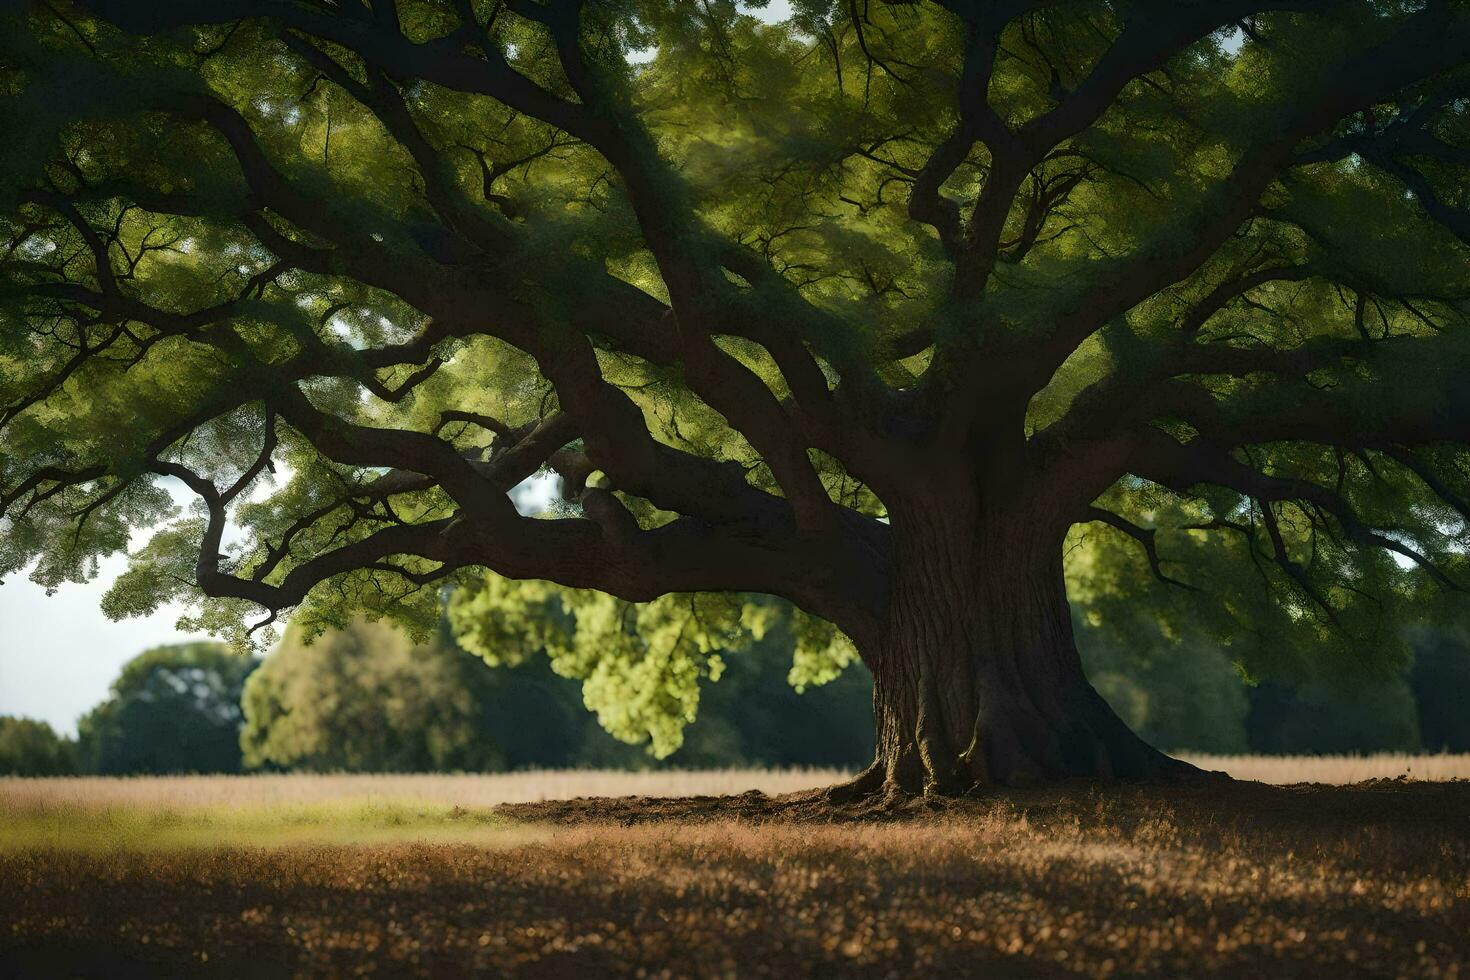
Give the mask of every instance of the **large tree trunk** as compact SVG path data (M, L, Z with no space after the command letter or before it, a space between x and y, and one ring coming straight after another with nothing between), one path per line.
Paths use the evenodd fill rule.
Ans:
M1085 678L1074 641L1062 570L1062 526L1019 508L984 519L979 501L951 495L891 509L895 546L894 584L887 620L877 649L864 652L875 679L876 761L848 788L855 792L961 794L988 784L1010 785L1068 777L1129 778L1189 773L1194 769L1149 747L1122 722Z

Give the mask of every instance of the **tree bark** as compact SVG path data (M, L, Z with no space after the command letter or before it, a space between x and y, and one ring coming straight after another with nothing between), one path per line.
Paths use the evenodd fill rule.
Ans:
M863 651L875 680L874 702L877 748L874 764L844 790L853 793L964 795L988 784L1014 785L1068 777L1133 778L1189 774L1197 770L1146 745L1112 710L1085 677L1074 640L1062 569L1063 524L1024 508L987 514L981 502L968 495L932 496L891 509L894 534L894 579L887 619L875 650Z

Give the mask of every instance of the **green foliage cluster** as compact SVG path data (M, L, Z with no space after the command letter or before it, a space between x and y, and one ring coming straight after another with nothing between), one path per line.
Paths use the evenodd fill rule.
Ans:
M665 758L681 748L684 729L698 714L702 681L718 682L727 668L727 656L740 656L762 640L779 620L794 652L788 678L797 691L832 680L857 657L850 641L832 626L786 603L735 594L670 594L646 603L630 603L600 592L564 589L541 581L518 582L491 574L477 588L460 590L450 598L447 615L458 642L493 666L514 666L543 651L557 675L581 681L584 702L610 734L633 745L647 742L654 757Z

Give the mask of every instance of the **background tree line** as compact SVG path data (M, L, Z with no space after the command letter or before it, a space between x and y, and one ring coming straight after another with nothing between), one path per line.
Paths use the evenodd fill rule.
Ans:
M59 736L46 722L0 716L0 773L22 775L277 771L491 771L537 767L860 766L871 757L871 679L858 667L798 692L787 682L795 643L789 620L779 616L760 641L728 657L719 682L704 684L680 748L663 758L609 735L585 706L578 680L556 674L545 657L494 668L457 646L446 627L422 644L387 626L359 621L309 641L295 628L265 660L242 657L221 644L197 643L152 648L124 666L107 699L80 720L76 739ZM1151 635L1138 626L1124 633L1098 628L1080 604L1076 622L1089 674L1117 711L1150 741L1176 751L1286 754L1470 749L1470 627L1410 628L1413 663L1399 673L1372 679L1348 672L1343 680L1246 683L1222 650Z

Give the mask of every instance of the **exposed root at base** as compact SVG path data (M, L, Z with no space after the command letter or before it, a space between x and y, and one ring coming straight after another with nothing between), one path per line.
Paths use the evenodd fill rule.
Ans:
M844 805L870 799L876 795L883 796L886 786L884 767L875 762L849 781L816 791L814 795L827 803L835 805Z

